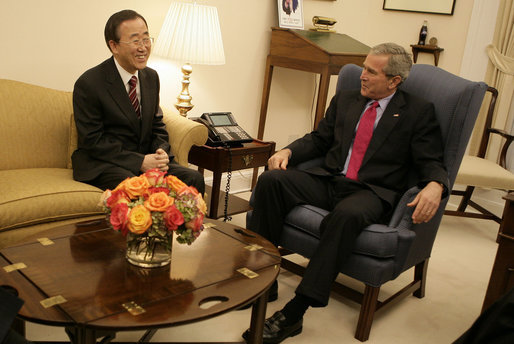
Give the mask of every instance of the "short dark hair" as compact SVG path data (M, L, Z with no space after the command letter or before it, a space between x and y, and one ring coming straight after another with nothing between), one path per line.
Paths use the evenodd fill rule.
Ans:
M146 26L148 27L147 23L144 17L138 13L132 10L122 10L112 15L108 20L105 27L104 33L105 41L107 45L110 50L109 41L112 40L118 43L120 39L119 28L122 23L127 20L131 20L139 18L143 20Z
M407 79L409 73L412 66L412 61L411 56L404 48L397 44L393 43L383 43L378 45L371 48L370 54L375 55L389 55L388 63L383 69L384 73L389 77L400 76L402 80L401 80L400 84Z

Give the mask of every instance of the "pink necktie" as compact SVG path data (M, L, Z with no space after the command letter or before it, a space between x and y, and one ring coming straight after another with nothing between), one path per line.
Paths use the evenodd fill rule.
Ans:
M139 100L138 99L136 90L137 78L136 76L132 76L130 80L129 81L129 97L133 107L137 115L138 119L142 118L141 117Z
M364 113L359 123L356 135L354 141L346 176L346 177L354 180L358 180L358 172L370 141L373 134L373 128L377 113L376 109L379 105L379 103L375 101L368 108Z

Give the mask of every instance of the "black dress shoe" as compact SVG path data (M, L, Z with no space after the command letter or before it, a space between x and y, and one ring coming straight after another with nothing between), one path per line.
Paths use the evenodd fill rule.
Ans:
M269 290L268 298L267 302L272 302L277 300L278 298L278 282L275 280L273 284L271 286ZM249 303L237 309L238 310L244 310L250 308L253 304L254 303Z
M286 319L282 312L277 311L269 318L265 320L263 332L263 343L268 344L274 344L281 343L285 339L299 334L302 332L303 318L302 318L295 323L286 326ZM249 336L249 329L243 333L242 337L247 341Z

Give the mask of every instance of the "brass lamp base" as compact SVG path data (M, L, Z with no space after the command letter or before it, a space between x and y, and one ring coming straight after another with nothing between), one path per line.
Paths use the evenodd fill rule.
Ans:
M189 79L192 72L192 67L188 62L182 66L183 77L182 84L182 90L177 98L178 102L174 105L183 117L187 117L187 112L195 106L191 102L192 98L189 93L189 86L190 82Z

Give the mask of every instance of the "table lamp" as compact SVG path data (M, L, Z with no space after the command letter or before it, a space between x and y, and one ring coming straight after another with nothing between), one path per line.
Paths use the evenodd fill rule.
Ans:
M225 59L220 27L216 7L196 4L196 0L194 3L173 2L169 9L153 50L156 55L185 63L182 67L183 78L182 83L182 90L178 97L175 106L183 117L187 116L187 112L193 108L192 99L189 93L190 75L192 71L192 64L220 65L225 63Z

